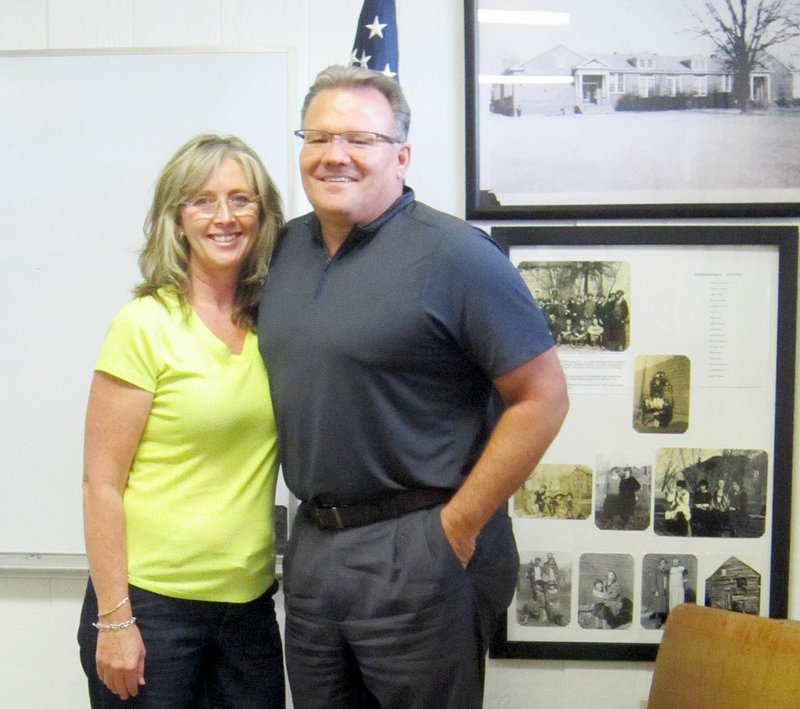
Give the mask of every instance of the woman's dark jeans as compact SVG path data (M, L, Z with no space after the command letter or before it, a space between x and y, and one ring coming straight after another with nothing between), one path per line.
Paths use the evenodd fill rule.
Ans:
M98 631L91 625L97 618L97 600L90 580L82 609L78 638L82 665L87 677L92 709L285 709L284 669L281 638L276 618L273 596L278 587L277 582L258 599L245 604L185 600L166 597L130 586L129 597L146 650L144 683L137 696L124 701L107 689L97 676L95 658Z

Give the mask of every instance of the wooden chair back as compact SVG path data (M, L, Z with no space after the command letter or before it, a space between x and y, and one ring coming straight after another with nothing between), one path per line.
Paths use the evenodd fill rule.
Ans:
M682 603L669 613L657 655L647 709L686 709L692 707L707 709L798 709L800 705L800 622L767 618Z

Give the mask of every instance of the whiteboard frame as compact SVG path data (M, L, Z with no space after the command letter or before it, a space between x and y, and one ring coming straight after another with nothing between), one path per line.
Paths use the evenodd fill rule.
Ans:
M48 421L49 409L57 409L59 416L68 416L72 426L80 419L81 440L83 419L92 365L110 318L103 322L96 322L78 307L70 315L91 322L95 337L84 343L85 358L80 366L64 369L60 374L61 389L78 386L80 391L66 407L52 394L62 394L52 383L42 385L42 390L35 390L31 382L43 381L48 373L35 358L46 358L50 367L60 366L60 348L78 346L64 338L59 341L57 335L51 335L46 347L32 343L26 334L17 332L17 361L9 361L16 366L6 368L4 375L12 387L21 379L29 379L28 386L32 394L42 397L42 406L25 409L25 402L14 398L14 393L19 396L20 388L5 396L5 409L0 416L0 426L4 440L0 446L0 468L3 472L4 503L14 514L10 516L10 529L0 520L0 573L5 574L14 569L26 574L33 568L66 572L84 567L82 534L77 534L75 524L80 522L80 476L81 462L74 452L59 458L59 451L47 451L59 434L53 421ZM266 86L261 94L251 95L253 104L266 101L272 95L285 104L285 109L269 107L279 118L278 132L284 135L276 137L274 124L270 127L265 119L263 135L267 145L280 146L280 152L286 155L277 164L255 146L278 183L286 216L293 215L297 207L298 186L296 153L292 132L298 111L296 92L296 66L295 47L268 45L264 46L232 47L221 46L81 49L0 51L0 90L3 90L3 66L6 59L104 58L158 58L163 56L211 58L215 55L227 55L238 60L249 53L277 59L281 75L271 75L253 80L253 87ZM62 281L52 282L52 290L37 288L35 280L27 281L34 270L41 270L51 246L76 235L66 228L48 232L48 238L42 242L48 249L30 247L38 253L30 255L30 264L13 264L9 292L0 312L4 317L15 311L26 311L16 316L19 322L29 322L34 327L47 329L47 321L42 325L41 313L36 310L37 306L58 313L58 308L76 306L64 294ZM21 160L11 161L3 193L15 203L24 202L26 192L36 192L36 211L29 207L26 213L31 214L31 230L21 228L16 236L25 241L36 228L36 223L42 216L46 218L48 209L58 209L58 202L47 191L53 181L42 155L35 153L37 135L25 136L16 131L14 135L7 135L8 143L26 141L31 147ZM125 276L132 276L132 282L126 283L124 291L109 292L102 284L94 286L94 275L101 276L106 266L102 261L93 265L95 269L85 287L96 301L110 301L101 305L113 314L130 296L130 289L137 281L139 276L130 244L115 240L119 228L137 233L136 250L142 245L141 226L144 219L144 210L138 210L133 224L120 222L102 235L132 263ZM32 162L38 166L37 180L22 179L19 184L11 182L15 164L20 166L24 172ZM55 506L65 501L73 509L77 503L74 515L66 522L47 511L48 504ZM45 138L46 129L59 130L60 118L56 110L49 113L42 109L40 115L49 117L50 121L38 127ZM149 168L150 187L171 153L155 158ZM57 471L36 464L36 455L50 455L52 460L58 460ZM61 278L68 279L73 275L69 259L62 259L57 269ZM130 94L137 94L148 85L133 81L122 88ZM35 91L15 93L14 97L19 108ZM202 130L188 128L182 140L187 140ZM30 357L32 368L17 366L23 357ZM32 288L21 293L16 285L32 282ZM86 251L88 261L93 260L91 243ZM168 150L175 151L181 143L173 141ZM72 137L66 129L64 145L69 143ZM279 500L278 503L293 508L289 500ZM220 126L218 132L238 133ZM70 169L74 166L79 173L81 166L69 161ZM14 78L10 72L6 76L10 86ZM71 442L75 437L75 431L66 434ZM27 343L31 353L21 354ZM9 363L0 353L0 364ZM56 91L53 106L59 108ZM279 180L274 173L276 169L283 174ZM74 339L81 339L81 331L76 331ZM113 106L114 101L110 100L103 105ZM208 90L209 98L213 101L213 92ZM116 170L109 177L119 177ZM248 142L254 142L246 136L241 136ZM63 413L64 408L70 408L68 414ZM26 76L29 85L35 83ZM54 484L54 477L62 481ZM15 446L18 453L11 453ZM174 84L165 84L170 89ZM20 302L11 304L12 299Z

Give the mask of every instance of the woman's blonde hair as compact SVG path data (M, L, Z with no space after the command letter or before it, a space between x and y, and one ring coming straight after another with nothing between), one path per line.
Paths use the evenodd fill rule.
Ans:
M178 150L163 169L156 183L153 200L144 224L146 242L139 256L139 267L144 280L133 290L136 296L152 296L158 298L158 289L165 287L175 292L184 308L188 310L189 280L188 276L189 246L182 234L180 224L180 208L198 191L209 175L227 157L236 160L244 171L259 206L259 228L250 243L241 265L235 294L233 320L238 326L255 327L259 297L277 235L284 222L280 196L258 155L239 138L228 135L204 134L191 139Z

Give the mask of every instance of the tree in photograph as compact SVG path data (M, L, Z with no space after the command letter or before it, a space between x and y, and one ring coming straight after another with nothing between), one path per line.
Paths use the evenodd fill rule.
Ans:
M746 112L750 105L750 82L752 73L763 59L767 49L800 37L800 0L703 0L704 14L692 12L699 25L693 31L700 37L705 37L711 40L719 50L734 78L733 93L741 112Z
M560 286L565 287L578 286L581 295L587 296L594 291L589 285L595 284L595 290L605 294L610 293L616 286L617 277L622 266L622 262L587 262L566 262L562 271Z

